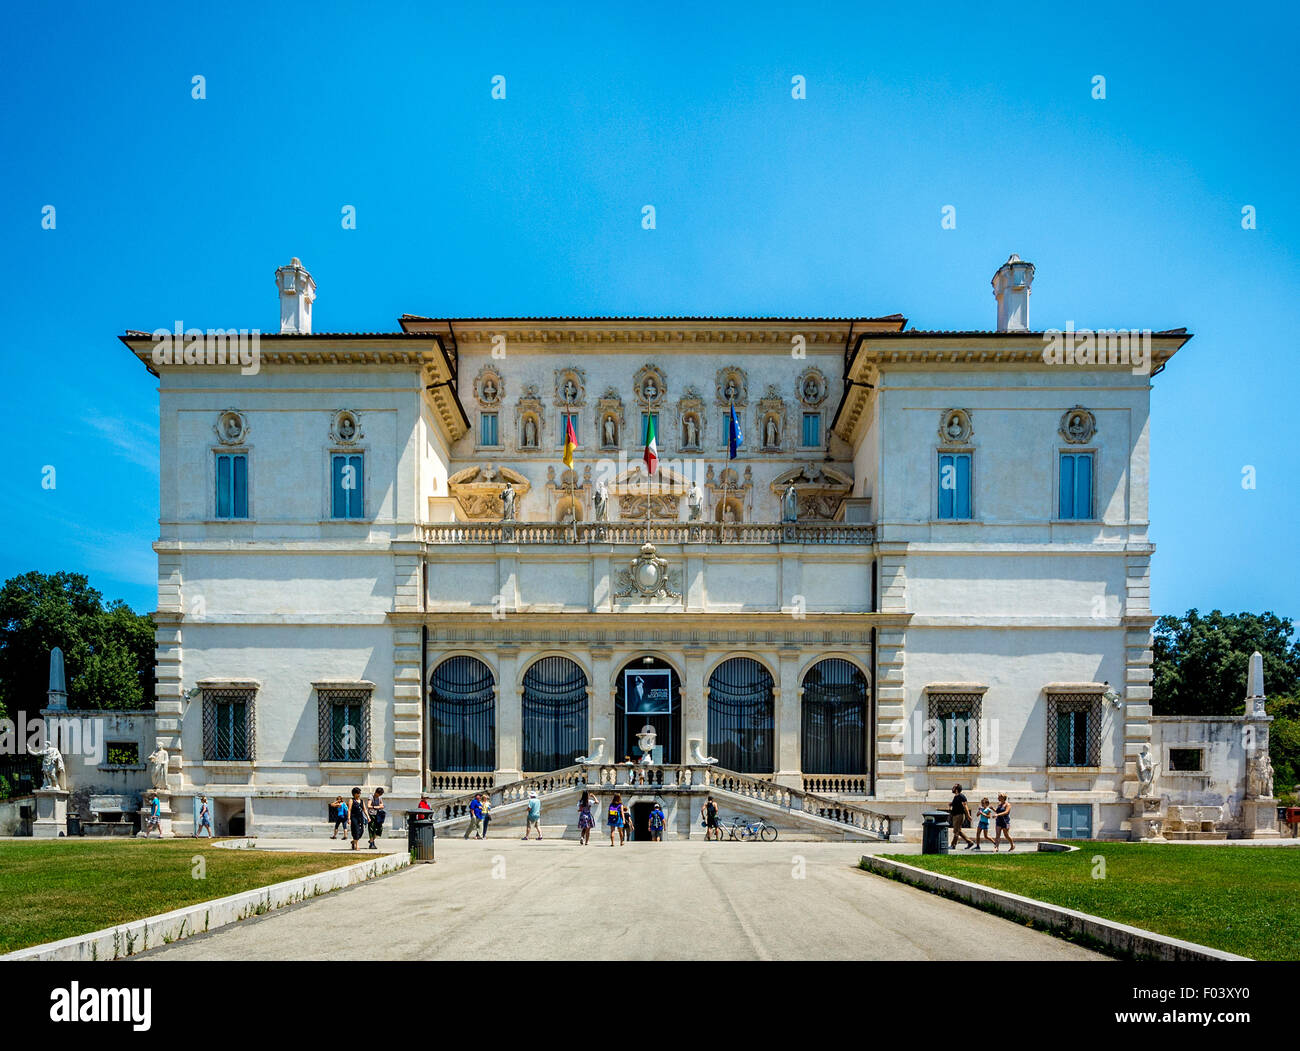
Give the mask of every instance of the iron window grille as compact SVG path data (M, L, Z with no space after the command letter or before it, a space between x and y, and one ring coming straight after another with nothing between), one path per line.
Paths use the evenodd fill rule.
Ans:
M1062 693L1047 695L1047 765L1062 767L1094 767L1100 765L1101 722L1101 696L1093 693Z
M370 687L350 688L317 688L319 757L322 762L349 762L368 763L371 758L371 703L372 691Z
M926 741L929 766L981 766L981 751L980 736L982 695L978 693L928 693L928 719Z
M219 688L203 690L203 750L205 760L252 761L255 757L255 690L247 688Z

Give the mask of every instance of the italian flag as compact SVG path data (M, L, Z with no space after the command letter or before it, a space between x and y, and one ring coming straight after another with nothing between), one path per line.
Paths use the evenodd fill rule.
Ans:
M655 424L655 416L651 413L647 418L645 441L644 460L649 475L653 475L656 471L658 463L657 442Z
M574 461L573 456L577 446L576 436L574 432L572 420L572 416L566 416L565 437L564 449L562 461L569 469L572 469Z

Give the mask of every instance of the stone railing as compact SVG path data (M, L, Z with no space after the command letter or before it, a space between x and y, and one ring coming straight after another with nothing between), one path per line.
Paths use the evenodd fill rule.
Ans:
M479 792L487 792L492 808L525 801L531 791L536 791L540 797L550 793L585 786L588 777L585 766L575 765L570 767L542 774L534 775L496 787L488 787L430 801L436 824L454 821L463 817L468 813L470 804Z
M428 792L457 794L491 790L494 786L494 775L490 772L442 772L426 771L426 784Z
M835 796L850 795L868 795L870 790L870 778L867 774L835 775L805 774L802 779L804 791L818 794Z
M424 524L422 531L424 542L437 545L496 544L605 544L640 545L645 543L684 544L768 544L861 545L874 543L875 526L868 524L822 523L781 524L694 522L643 523L622 521L591 523L474 521Z
M782 807L792 812L800 812L854 827L859 831L887 841L894 837L902 837L902 818L894 816L884 815L855 804L833 799L810 792L785 787L767 779L714 767L705 767L705 783L720 789Z

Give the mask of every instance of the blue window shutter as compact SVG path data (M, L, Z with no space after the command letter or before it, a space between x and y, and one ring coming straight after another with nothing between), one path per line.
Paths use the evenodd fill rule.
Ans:
M349 464L353 469L353 480L354 488L348 491L349 499L349 517L358 518L364 517L363 505L364 499L364 464L362 455L354 455L349 458Z
M232 456L232 490L233 518L248 518L247 483L247 457L243 455Z
M955 457L957 481L955 517L961 519L968 519L972 517L971 508L971 454L961 454Z
M347 495L343 487L343 470L347 458L343 456L332 456L332 517L337 518L347 517Z
M1074 513L1076 518L1083 519L1089 519L1093 518L1092 503L1092 454L1079 454L1076 458Z
M939 462L938 518L943 519L950 519L954 517L954 490L945 486L945 481L952 472L953 464L953 456L949 454L940 454Z
M231 516L231 457L224 455L217 456L216 473L216 517L221 518L227 518Z
M1062 519L1074 518L1075 467L1073 454L1064 454L1060 454L1059 480L1059 510L1058 517Z

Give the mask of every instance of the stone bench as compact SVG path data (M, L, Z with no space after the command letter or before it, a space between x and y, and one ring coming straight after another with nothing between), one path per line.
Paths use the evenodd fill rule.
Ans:
M1164 825L1165 832L1193 831L1214 832L1222 815L1222 809L1216 806L1169 805Z

